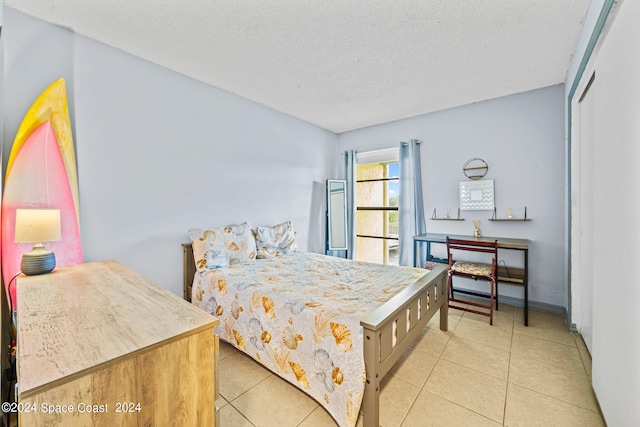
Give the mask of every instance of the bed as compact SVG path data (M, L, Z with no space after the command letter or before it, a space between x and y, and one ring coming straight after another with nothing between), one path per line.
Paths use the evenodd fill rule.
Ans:
M183 244L184 284L184 298L221 319L216 332L220 337L304 391L324 406L340 426L354 426L361 410L365 427L379 426L379 397L381 380L436 312L440 310L440 329L447 330L448 310L446 286L446 266L439 266L430 271L408 267L382 266L311 253L295 252L266 259L260 259L206 271L197 271L191 244Z

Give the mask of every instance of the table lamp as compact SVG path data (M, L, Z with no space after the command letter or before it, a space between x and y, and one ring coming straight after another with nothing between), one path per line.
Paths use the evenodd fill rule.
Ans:
M43 242L57 241L61 241L61 229L60 210L54 209L16 209L15 234L15 243L36 243L32 250L22 256L21 265L21 270L24 275L36 275L50 273L56 266L55 254L44 247Z

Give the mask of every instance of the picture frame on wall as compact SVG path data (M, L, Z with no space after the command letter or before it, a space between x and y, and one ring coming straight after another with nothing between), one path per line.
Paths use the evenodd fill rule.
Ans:
M463 181L459 183L460 199L460 210L493 210L495 205L494 190L494 180L476 180L472 181Z

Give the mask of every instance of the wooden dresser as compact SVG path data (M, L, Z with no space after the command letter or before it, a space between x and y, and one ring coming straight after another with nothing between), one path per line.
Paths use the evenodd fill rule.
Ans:
M19 277L17 282L18 378L18 406L20 426L216 426L216 365L218 340L213 331L219 320L114 261L105 261L60 268L48 275Z

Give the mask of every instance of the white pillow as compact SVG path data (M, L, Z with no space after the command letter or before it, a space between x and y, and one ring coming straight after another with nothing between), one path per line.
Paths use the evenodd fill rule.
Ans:
M297 251L297 245L295 239L295 234L290 220L285 222L271 227L257 227L256 234L257 258L270 258Z

